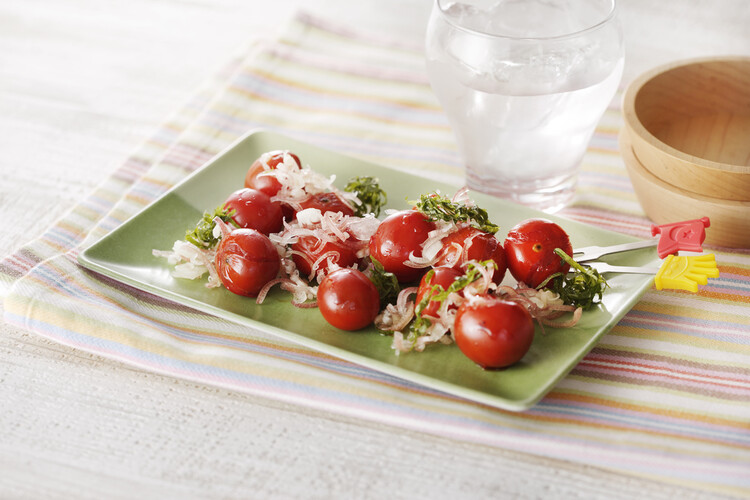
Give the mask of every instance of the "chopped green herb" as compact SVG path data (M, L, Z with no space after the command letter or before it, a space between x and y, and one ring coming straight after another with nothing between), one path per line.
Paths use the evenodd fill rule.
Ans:
M451 222L469 222L474 227L478 229L489 233L494 234L499 230L498 226L490 222L487 211L476 206L469 206L452 202L450 199L437 193L426 195L422 195L419 201L414 205L417 209L425 214L433 220L439 220Z
M361 216L371 213L378 217L382 208L387 202L387 194L380 187L377 179L367 176L352 177L343 190L354 193L362 203L355 207L355 216Z
M601 301L603 292L609 285L597 270L581 265L559 248L554 251L566 262L571 265L571 270L568 274L556 273L551 276L536 288L547 288L558 294L565 304L572 305L586 309Z
M214 247L218 242L218 238L214 237L213 232L215 225L214 218L218 217L226 223L239 227L232 218L235 212L234 210L229 211L223 205L216 208L213 213L206 211L198 222L195 228L186 232L185 239L197 247L204 249L209 249Z
M371 280L376 287L378 291L380 298L381 309L387 305L396 303L399 294L401 290L396 276L392 273L386 271L380 262L370 256L373 265L370 276Z

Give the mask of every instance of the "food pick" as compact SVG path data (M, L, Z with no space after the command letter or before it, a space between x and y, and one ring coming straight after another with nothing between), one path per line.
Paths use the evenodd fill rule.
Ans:
M711 225L708 217L681 222L652 226L652 236L661 235L658 239L647 240L605 247L592 246L578 249L573 252L575 260L591 267L601 273L624 273L655 274L654 280L657 290L668 289L678 289L697 293L699 284L705 286L709 277L714 278L719 277L719 271L713 254L686 256L677 256L678 251L702 252L702 244L705 239L705 229ZM659 267L645 266L616 266L603 262L593 262L602 256L656 245L660 259L664 259Z
M653 236L660 235L659 238L603 247L593 246L575 249L573 256L577 262L586 262L595 260L602 256L620 252L656 246L658 255L662 259L669 255L675 254L679 251L702 252L702 244L705 239L705 229L711 225L708 216L703 218L668 224L658 225L652 225L651 231Z

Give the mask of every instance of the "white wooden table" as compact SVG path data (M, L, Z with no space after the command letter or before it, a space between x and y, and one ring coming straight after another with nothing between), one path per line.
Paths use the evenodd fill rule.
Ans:
M152 374L65 347L0 323L0 498L446 498L471 497L558 498L562 497L645 498L703 497L699 492L588 467L414 433ZM353 21L353 26L398 30L409 36L422 36L429 0L348 1L252 0L130 0L126 2L98 0L4 0L0 5L0 253L4 255L40 234L104 178L210 75L254 37L270 36L297 7ZM621 0L628 52L625 80L652 66L678 58L726 53L750 53L750 4L746 0L686 1Z

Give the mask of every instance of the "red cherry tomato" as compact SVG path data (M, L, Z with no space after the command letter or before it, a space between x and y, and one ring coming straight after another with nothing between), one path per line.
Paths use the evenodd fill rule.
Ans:
M283 230L283 216L280 202L272 202L268 195L260 191L249 188L244 188L232 193L225 202L224 206L231 210L235 210L235 214L231 218L241 227L255 229L266 235Z
M263 192L270 196L276 195L281 188L280 182L273 176L259 175L267 169L259 157L251 166L246 174L244 186L248 188L252 188ZM298 166L302 166L298 156L287 151L272 151L267 153L268 157L267 161L268 169L275 169L284 159L285 154L289 154L294 159Z
M572 247L567 233L557 224L545 219L532 219L522 222L511 229L506 237L504 246L508 269L516 280L529 286L535 288L551 275L558 272L567 273L570 266L566 263L553 251L557 248L561 248L567 255L572 255Z
M256 296L266 283L275 278L280 268L280 260L277 250L267 236L253 229L235 229L220 241L215 258L215 265L220 278L225 287L235 294L252 297Z
M429 232L435 229L435 224L423 213L413 210L405 210L391 215L382 221L369 243L370 255L383 265L386 271L393 273L401 283L417 281L425 271L425 269L410 267L404 264L412 253L417 257L421 257L422 245L427 238Z
M340 199L339 196L331 192L314 194L306 200L300 203L302 209L313 208L319 209L321 213L330 212L340 212L348 216L354 215L354 210L345 202Z
M419 285L416 298L416 304L420 304L427 294L431 292L433 286L440 285L446 291L454 281L464 275L460 270L448 267L434 267L432 273L428 272L422 278ZM431 301L427 307L421 312L424 315L435 317L440 306L440 302Z
M293 255L293 260L298 269L303 277L309 277L313 271L313 266L319 258L331 252L336 252L332 259L339 267L349 267L359 261L355 250L343 243L330 241L325 243L313 236L300 237L297 242L292 245ZM318 264L314 270L316 274L319 269L323 269L326 275L329 271L328 257Z
M466 261L473 260L480 261L493 260L498 267L493 275L493 281L498 284L503 280L506 270L506 261L505 252L502 245L494 235L470 226L463 226L442 240L443 247L438 255L438 259L435 266L448 266L458 269L464 269ZM463 250L458 250L457 244Z
M530 348L534 335L534 322L528 310L519 304L495 298L488 297L485 299L472 302L466 302L458 308L452 333L459 348L470 359L484 368L503 368L518 362Z
M337 270L326 276L318 287L317 298L318 306L323 316L332 326L344 330L357 330L365 327L372 323L379 311L380 301L378 292L374 284L360 271L352 269L343 268Z

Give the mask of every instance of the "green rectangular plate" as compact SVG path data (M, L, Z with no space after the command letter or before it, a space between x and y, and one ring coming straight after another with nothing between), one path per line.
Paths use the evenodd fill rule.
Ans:
M532 346L522 361L507 369L494 371L483 370L464 356L455 345L434 345L419 353L396 355L390 346L391 338L372 327L358 332L344 332L328 325L316 309L301 309L291 306L289 293L275 289L263 305L256 305L254 299L237 296L224 289L206 289L204 280L173 279L167 260L152 256L152 249L170 250L174 241L183 238L187 228L193 227L204 211L219 206L230 192L242 187L245 174L252 161L268 150L287 149L297 153L305 164L326 175L336 174L339 186L355 175L376 176L388 194L390 208L408 208L407 200L418 199L419 195L438 189L445 194L452 194L458 188L322 149L279 134L261 130L251 132L146 208L80 254L79 261L84 267L145 291L252 328L275 334L313 349L444 392L503 409L521 411L534 405L589 352L599 339L617 323L651 285L654 277L641 275L610 275L608 289L601 304L585 313L577 326L566 329L547 328L543 334L538 327ZM476 192L471 197L490 213L490 219L501 227L498 237L502 239L512 226L528 217L544 217L558 222L570 235L574 247L616 244L635 240L630 237L546 214ZM653 248L624 253L609 261L619 265L642 265L657 260ZM185 352L189 353L193 346L185 344Z

